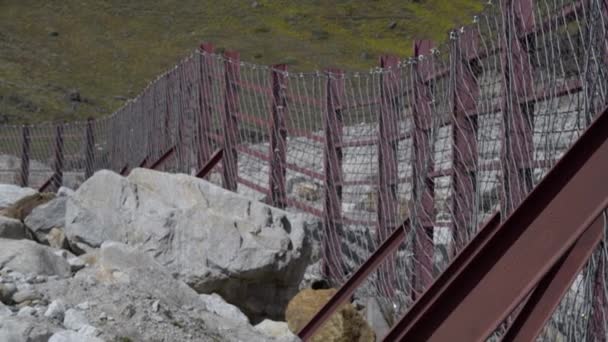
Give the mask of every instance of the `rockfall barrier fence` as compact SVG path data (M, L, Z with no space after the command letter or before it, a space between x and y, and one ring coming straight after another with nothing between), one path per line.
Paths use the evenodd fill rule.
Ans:
M323 272L338 286L409 216L410 222L403 244L358 289L358 297L373 296L380 300L388 318L401 316L487 220L499 209L504 219L514 210L608 103L608 0L492 0L470 24L451 31L445 43L416 40L412 57L381 56L378 67L361 73L332 69L313 72L293 72L285 65L262 66L241 61L238 52L215 53L213 45L205 43L110 116L85 122L0 126L0 181L52 191L63 185L75 187L100 168L126 174L135 167L146 167L168 172L198 174L218 149L222 151L221 160L206 178L230 190L246 194L278 207L317 216L324 225L321 233ZM605 237L542 332L541 339L604 340L608 330Z

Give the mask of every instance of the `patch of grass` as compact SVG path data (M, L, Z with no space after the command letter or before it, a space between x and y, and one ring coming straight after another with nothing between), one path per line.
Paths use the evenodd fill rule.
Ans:
M189 53L202 41L210 41L223 48L241 51L241 59L269 65L289 59L290 69L298 71L337 66L348 70L366 69L375 65L379 54L390 53L404 57L411 54L412 39L417 38L446 39L448 29L464 23L469 23L473 14L482 10L482 0L429 0L418 2L399 0L348 1L344 0L260 0L254 9L250 2L242 0L166 0L153 2L137 0L127 2L115 0L50 0L35 5L19 0L5 0L0 3L0 122L31 122L81 119L106 115L118 108L126 98L134 97L148 82ZM85 101L72 101L67 94L76 88ZM370 58L359 58L364 50ZM396 22L395 28L389 28L390 22Z

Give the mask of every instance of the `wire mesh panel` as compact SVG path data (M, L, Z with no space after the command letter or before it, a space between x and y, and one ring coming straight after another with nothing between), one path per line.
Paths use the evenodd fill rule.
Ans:
M382 57L379 67L365 72L322 71L305 73L293 72L283 65L270 67L241 62L237 53L215 54L210 44L205 44L146 87L143 92L108 117L84 122L22 126L0 126L0 181L55 191L61 185L76 187L98 169L109 169L125 175L135 167L147 167L162 171L196 174L219 148L223 151L222 161L212 171L208 179L224 187L285 209L311 214L324 223L315 236L321 243L326 275L336 287L343 283L407 217L410 221L403 244L359 287L357 298L377 298L390 320L405 312L494 212L501 210L505 219L592 122L595 115L608 105L608 3L604 0L494 0L469 24L450 33L448 41L438 46L429 41L416 41L413 58ZM540 336L540 340L604 340L606 336L606 254L603 242L576 280ZM507 320L493 336L499 338L512 321Z

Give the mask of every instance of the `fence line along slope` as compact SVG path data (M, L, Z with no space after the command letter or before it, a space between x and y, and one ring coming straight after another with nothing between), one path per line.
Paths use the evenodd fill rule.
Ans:
M416 41L414 57L404 60L384 55L377 69L364 72L345 72L336 68L312 73L291 73L284 65L264 66L241 62L237 52L215 53L211 44L205 44L149 85L136 99L130 101L108 118L81 123L0 127L1 181L51 189L63 184L75 187L96 169L110 169L123 174L136 167L150 167L170 172L196 173L217 149L223 149L223 159L210 176L211 181L287 209L307 212L323 220L322 255L325 271L335 285L340 285L407 216L412 224L400 249L356 291L359 296L377 296L394 317L400 316L494 211L501 210L505 218L558 160L608 102L608 3L604 0L506 0L492 2L469 25L451 31L447 42ZM606 254L603 242L561 303L541 336L546 339L587 340L606 336L606 298Z

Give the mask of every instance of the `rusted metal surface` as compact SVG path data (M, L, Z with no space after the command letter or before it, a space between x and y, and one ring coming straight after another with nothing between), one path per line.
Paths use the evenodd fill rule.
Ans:
M568 290L578 274L601 241L604 235L605 219L604 215L598 215L592 223L574 245L550 271L543 278L533 292L503 338L502 342L515 341L531 341L535 340L564 295Z
M500 225L501 215L497 211L488 221L475 237L458 255L430 287L417 300L404 317L393 326L391 331L383 340L387 342L397 341L404 330L411 328L411 326L418 323L424 316L429 308L435 305L451 284L468 266L495 233Z
M432 280L433 258L433 232L435 211L434 206L434 180L431 176L434 166L432 160L431 131L432 125L431 98L427 83L423 81L432 69L432 60L428 59L419 61L413 66L414 88L412 102L412 114L414 123L413 146L413 173L412 178L416 180L413 184L413 191L414 205L413 212L417 218L412 227L417 230L415 234L416 240L414 244L414 257L417 261L414 266L413 277L413 289L412 298L415 299ZM434 45L431 41L423 40L414 42L414 57L425 55L429 56Z
M146 165L148 162L149 157L147 156L145 157L144 157L138 165L138 167L142 168L146 167Z
M224 111L222 116L223 134L223 152L222 185L226 190L236 191L238 186L238 153L236 148L238 143L238 121L237 114L239 111L239 88L238 84L240 80L240 56L238 52L234 51L230 51L223 54L226 58L224 64L225 78Z
M605 259L601 258L600 259L597 266L594 284L593 285L593 292L594 296L592 306L592 313L591 322L589 322L590 338L591 341L603 341L606 337L606 323L605 308L608 307L608 301L605 293L606 285L606 270Z
M90 117L87 121L85 136L85 180L91 177L95 169L95 163L94 146L95 145L94 128L95 121Z
M503 140L501 154L503 165L503 175L501 202L501 208L505 214L509 214L523 199L532 186L532 170L526 167L531 161L533 156L532 107L523 106L527 94L534 94L534 89L530 59L527 54L527 49L518 38L522 27L527 27L532 25L529 13L524 15L519 9L532 8L531 0L504 0L502 4L505 15L502 23L503 29L500 42L502 49L500 56L502 68L503 82L502 114L503 118Z
M343 118L342 109L344 93L344 86L343 71L330 69L326 71L327 76L326 95L326 108L324 115L325 144L324 149L324 168L326 187L324 194L324 210L323 227L324 231L323 248L324 264L323 268L326 275L331 279L340 274L342 267L339 233L342 228L341 222L342 216L342 186L344 177L342 168L343 152L341 145L343 132ZM331 273L337 271L337 275Z
M123 176L126 176L129 169L129 165L127 164L126 164L120 169L119 174Z
M285 208L287 195L286 186L287 141L286 115L287 97L286 99L287 79L285 72L288 67L284 64L274 66L271 70L272 89L271 106L272 113L271 114L270 142L269 151L271 157L269 174L270 200L272 205L279 208Z
M161 165L176 152L176 147L172 146L157 160L150 165L149 168L152 169L156 169Z
M525 200L488 239L484 228L465 249L469 249L471 245L480 246L474 256L457 275L446 282L441 278L436 282L445 288L438 294L431 288L393 329L384 341L483 341L531 291L576 242L589 225L606 206L608 199L608 183L603 181L608 173L608 107L592 124ZM464 256L460 254L448 270Z
M51 191L55 192L62 186L63 182L64 156L64 139L63 135L64 129L63 124L57 124L55 132L55 144L54 153L53 170L54 174L51 179Z
M474 53L479 41L478 31L471 28L464 31L452 44L450 60L452 64L451 69L455 71L451 74L453 85L454 83L452 126L452 146L453 170L451 183L452 187L452 212L454 216L453 229L453 234L456 246L455 250L460 250L468 240L467 233L474 225L475 195L476 175L469 170L475 170L478 158L477 137L477 117L467 114L471 112L477 113L476 109L480 90L468 58L468 56Z
M196 177L205 179L213 169L221 160L223 156L223 151L222 149L218 149L210 158L200 170L196 173Z
M384 69L382 76L380 92L381 99L380 112L378 119L379 130L378 135L378 155L377 214L377 241L384 241L390 233L389 229L398 225L399 205L397 195L399 178L397 153L399 140L399 107L398 98L394 96L400 92L399 74L398 65L400 59L396 56L380 56L380 67ZM388 260L382 266L379 273L379 286L383 287L383 293L393 294L396 281L394 260Z
M22 128L22 139L21 143L22 143L21 159L20 180L20 186L27 187L29 183L30 162L31 144L30 126L25 124Z
M405 239L405 233L409 228L409 218L402 225L395 229L391 234L376 250L352 275L329 300L302 329L298 332L298 336L304 341L308 341L328 318L343 304L349 300L356 289L364 282L371 272L375 271L382 263L398 249Z
M212 94L212 82L211 74L213 69L211 65L210 56L214 51L214 44L204 43L200 47L202 52L199 56L200 88L198 96L200 112L197 121L196 119L198 132L197 139L198 148L197 151L197 161L200 168L211 157L212 151L212 142L208 134L212 127L212 112L211 108Z

